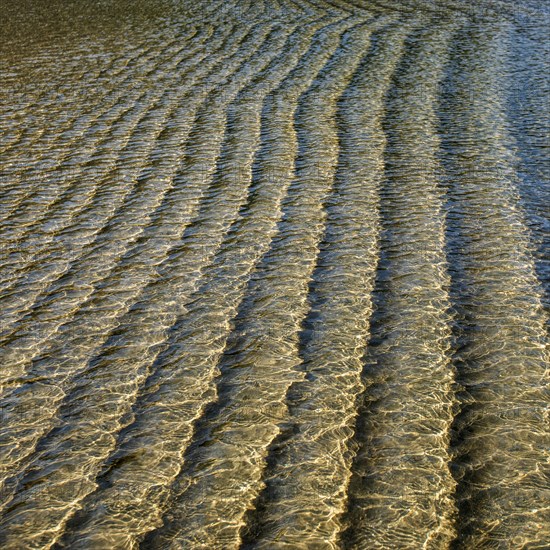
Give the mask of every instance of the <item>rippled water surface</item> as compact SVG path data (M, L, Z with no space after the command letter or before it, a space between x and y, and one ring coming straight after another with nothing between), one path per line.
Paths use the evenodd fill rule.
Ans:
M542 0L307 0L66 0L4 0L0 25L0 408L0 548L8 550L51 549L532 549L550 548L547 319L549 290L550 7Z

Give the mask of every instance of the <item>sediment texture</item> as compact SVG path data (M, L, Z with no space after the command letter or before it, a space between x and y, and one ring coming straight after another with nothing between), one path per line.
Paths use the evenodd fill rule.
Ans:
M2 23L0 118L0 547L7 549L192 549L196 548L379 549L541 549L550 547L547 322L550 296L548 193L548 6L538 1L381 0L233 1L140 0L136 2L8 2Z

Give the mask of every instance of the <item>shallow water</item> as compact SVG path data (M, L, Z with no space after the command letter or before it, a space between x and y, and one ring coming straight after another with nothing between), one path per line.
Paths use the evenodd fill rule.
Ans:
M0 546L7 549L345 548L362 549L541 549L550 547L547 323L549 307L549 7L539 0L428 1L158 0L87 2L6 1L0 46L0 361Z

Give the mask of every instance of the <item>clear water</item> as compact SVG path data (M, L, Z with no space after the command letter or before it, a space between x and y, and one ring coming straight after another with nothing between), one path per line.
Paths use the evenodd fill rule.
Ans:
M549 287L550 8L539 0L426 1L257 0L5 1L1 21L0 64L0 547L7 549L192 549L196 548L377 549L541 549L550 547L547 323Z

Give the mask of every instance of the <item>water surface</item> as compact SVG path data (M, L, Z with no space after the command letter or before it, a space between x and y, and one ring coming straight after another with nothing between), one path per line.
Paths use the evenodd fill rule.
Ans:
M376 0L258 0L37 1L6 1L0 45L0 355L0 545L7 549L192 549L196 548L381 549L541 549L550 547L547 323L549 307L549 8L542 1Z

